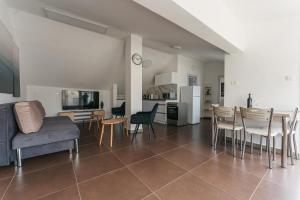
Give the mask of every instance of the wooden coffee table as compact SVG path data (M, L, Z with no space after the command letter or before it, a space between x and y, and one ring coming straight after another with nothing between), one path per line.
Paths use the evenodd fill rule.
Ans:
M105 126L109 126L111 127L110 136L110 147L112 147L113 139L113 133L114 125L121 124L123 124L123 130L126 134L127 137L128 135L128 127L127 118L124 117L120 118L116 118L105 120L102 121L102 125L99 144L100 146L102 143L103 137Z

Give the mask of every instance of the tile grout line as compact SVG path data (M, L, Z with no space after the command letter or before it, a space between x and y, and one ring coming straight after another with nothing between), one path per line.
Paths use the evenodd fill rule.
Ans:
M142 184L143 185L147 188L148 188L148 189L150 192L150 194L145 196L145 197L141 198L144 199L146 196L150 196L149 195L154 193L154 191L146 184L141 180L141 178L136 175L133 171L134 170L131 170L129 166L124 163L121 159L118 158L120 157L116 157L118 156L114 154L115 157L124 165L126 169L134 175Z
M13 177L11 179L4 192L1 198L1 200L3 200L8 190L12 183L15 178L16 172L15 172Z
M44 170L49 169L53 167L57 167L61 165L65 165L70 163L71 165L71 159L70 161L66 161L56 164L50 165L46 167L44 167L30 171L26 172L23 172L22 175L16 175L18 174L14 175L17 177L26 175L30 174Z
M269 172L269 170L267 170L257 185L253 191L250 197L249 196L249 200L251 200L253 197L255 193L263 181L265 177Z
M92 177L87 179L80 182L78 182L78 184L82 184L95 179L98 178L100 178L101 177L115 172L126 168L126 166L124 166L119 168L118 168L108 172L95 176Z
M213 184L208 182L204 179L196 175L191 173L190 171L189 174L200 180L214 188L214 189L219 190L225 193L226 194L230 195L231 198L234 198L234 200L239 200L234 197L229 193L220 188L215 185L213 185Z
M223 153L224 152L220 152L220 153L215 155L215 156L212 157L200 164L196 166L189 170L185 170L186 172L173 180L166 184L161 187L157 190L154 192L157 192L161 190L171 184L178 180L184 176L188 174L192 174L190 172L199 167L205 164L210 161L217 156ZM174 165L177 166L179 165Z
M79 197L80 200L82 199L81 194L79 189L79 185L77 177L75 170L74 164L72 159L72 167L75 178L76 184L77 189Z
M58 190L53 192L47 193L39 196L34 200L38 200L53 194L64 191L74 186L76 186L76 184L72 185L71 185Z

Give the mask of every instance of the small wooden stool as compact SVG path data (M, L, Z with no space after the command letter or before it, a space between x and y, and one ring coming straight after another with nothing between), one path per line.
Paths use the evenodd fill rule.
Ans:
M110 136L110 147L112 147L113 139L113 131L114 125L119 124L123 124L123 131L125 131L127 137L128 135L128 129L127 118L121 117L123 118L115 118L107 120L103 120L102 123L101 133L100 138L99 145L103 144L102 143L104 131L105 125L110 125L111 129Z
M95 121L97 124L98 130L100 130L100 125L102 122L105 116L105 111L103 110L96 110L95 112L94 110L90 116L89 127L89 131L91 130L91 126L93 121Z

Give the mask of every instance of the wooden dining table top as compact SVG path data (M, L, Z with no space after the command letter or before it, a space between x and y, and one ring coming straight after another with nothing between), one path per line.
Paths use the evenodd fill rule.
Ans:
M284 111L276 110L274 109L273 113L273 117L282 117L280 118L284 117L288 117L287 118L291 117L294 112L295 111ZM236 113L239 114L240 114L240 110L241 109L237 108ZM297 120L300 120L300 116L299 115L300 111L299 111L297 116ZM210 111L213 111L213 108L209 108Z

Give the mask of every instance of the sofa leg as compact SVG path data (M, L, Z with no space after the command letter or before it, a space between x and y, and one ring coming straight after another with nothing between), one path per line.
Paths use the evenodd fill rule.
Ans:
M75 147L76 153L80 153L79 152L78 139L75 139Z
M22 155L21 150L19 147L17 150L17 165L18 167L22 167Z

